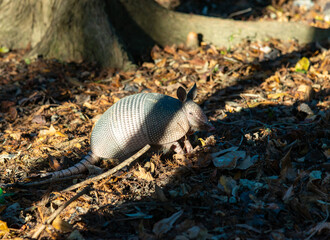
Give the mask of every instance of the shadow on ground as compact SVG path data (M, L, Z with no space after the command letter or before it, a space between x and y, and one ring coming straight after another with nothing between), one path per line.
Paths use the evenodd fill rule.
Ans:
M196 232L202 237L218 236L218 238L266 238L271 234L300 239L307 236L306 230L327 218L322 202L326 202L327 192L324 188L328 184L317 178L313 179L309 176L312 171L324 171L329 165L322 152L322 146L329 137L327 118L327 112L320 111L317 103L326 96L325 92L316 93L310 101L305 101L315 114L315 118L306 122L307 114L296 109L303 101L291 106L275 104L262 107L244 108L239 112L227 114L226 118L218 120L218 113L226 101L238 100L245 89L260 88L260 84L286 63L286 67L293 66L303 56L310 57L315 50L313 46L268 61L251 63L242 63L242 68L253 66L254 71L243 79L237 79L224 86L220 84L217 91L205 101L203 107L213 120L216 130L213 134L217 141L215 145L191 158L175 160L167 154L160 159L150 158L150 154L139 159L138 163L143 166L149 161L155 164L154 181L150 182L136 178L132 172L121 171L107 183L93 191L88 198L80 201L90 205L89 209L71 206L71 219L79 223L87 231L81 232L87 239L100 238L115 239L150 238L155 237L152 231L155 223L182 210L182 214L175 223L172 230L158 237L162 239L173 238L178 235L187 236ZM67 80L71 69L79 66L69 64L65 70L59 72L51 69L47 73L39 72L35 81L23 83L22 96L28 91L28 97L16 102L18 111L17 120L9 123L2 117L1 126L3 132L10 128L19 126L19 118L24 116L27 108L39 108L46 104L61 105L68 101L75 101L75 94L79 94L79 81ZM234 146L238 146L250 156L257 156L256 164L245 170L221 170L214 167L209 153ZM6 201L18 202L27 214L33 205L39 203L44 198L54 200L58 195L48 193L63 189L72 183L57 183L50 186L41 186L37 188L30 188L19 192ZM14 100L13 93L17 94L14 85L2 85L2 94L1 101ZM26 172L22 176L28 176L46 167L45 162L31 163L31 172ZM210 133L198 133L190 138L195 145L199 143L198 138L206 138ZM20 229L18 220L14 218L9 219L2 216L0 219ZM37 136L32 131L28 137L32 140ZM137 162L128 168L137 171ZM155 194L155 183L161 188ZM58 78L58 74L68 74L68 76ZM80 108L81 112L87 115L86 109ZM92 93L91 99L100 97ZM36 210L32 210L32 214L37 215ZM243 184L242 179L246 180L248 184ZM7 139L0 139L3 144ZM165 198L160 197L163 191Z

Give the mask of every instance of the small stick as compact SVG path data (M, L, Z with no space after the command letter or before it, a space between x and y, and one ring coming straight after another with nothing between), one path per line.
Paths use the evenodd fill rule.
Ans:
M88 186L85 188L61 206L52 214L40 225L38 227L36 231L33 235L32 238L35 239L39 237L39 236L46 227L46 225L47 225L51 224L54 219L69 205L74 201L84 194L88 193L90 190L90 186Z
M228 18L232 18L232 17L241 15L249 12L252 11L252 8L249 7L249 8L242 10L232 13L228 16Z
M70 191L75 189L86 185L90 183L98 181L104 178L108 177L119 170L128 165L129 165L138 158L150 149L151 146L148 143L147 145L132 156L127 159L115 167L106 172L96 176L92 178L87 179L77 184L71 186L63 190L63 192Z

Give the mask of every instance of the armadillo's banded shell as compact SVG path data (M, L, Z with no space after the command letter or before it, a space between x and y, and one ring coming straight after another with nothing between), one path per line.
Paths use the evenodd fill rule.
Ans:
M129 96L120 100L106 111L100 118L94 127L91 138L91 148L93 153L98 156L104 158L124 159L148 144L162 145L177 141L185 135L189 129L189 123L182 109L182 104L179 100L166 95L154 93L141 93L135 95Z

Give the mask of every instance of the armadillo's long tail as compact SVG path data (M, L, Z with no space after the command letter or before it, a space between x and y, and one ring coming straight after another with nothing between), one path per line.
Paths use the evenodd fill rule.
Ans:
M69 168L54 172L46 173L41 175L41 177L44 177L51 176L51 179L61 178L79 174L87 170L88 168L88 166L96 164L99 160L101 158L97 156L90 151L81 161L77 163L73 166Z

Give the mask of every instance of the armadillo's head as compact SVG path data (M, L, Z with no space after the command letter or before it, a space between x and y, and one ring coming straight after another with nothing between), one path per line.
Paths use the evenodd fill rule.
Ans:
M206 116L200 106L196 104L193 100L196 97L197 93L196 83L191 90L187 94L185 90L181 87L178 88L177 92L177 96L179 100L183 103L183 110L187 117L190 126L193 131L204 130L213 130L215 129L213 125L209 122Z

